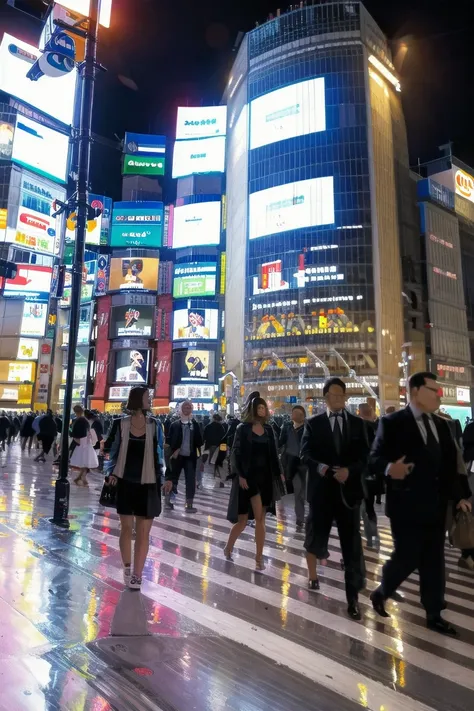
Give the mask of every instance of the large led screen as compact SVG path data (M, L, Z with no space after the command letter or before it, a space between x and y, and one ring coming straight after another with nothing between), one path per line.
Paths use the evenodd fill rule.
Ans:
M224 172L225 158L225 136L220 137L208 138L198 140L180 141L176 141L174 148L172 178L179 178L194 174L199 174L212 173L216 172L220 173Z
M334 185L333 177L323 177L282 185L254 193L249 196L249 239L254 239L301 228L334 224L335 219L334 206Z
M176 140L203 138L218 136L226 136L227 106L212 106L210 107L179 107L177 117Z
M48 302L50 295L50 290L52 274L52 267L29 264L19 264L17 267L17 276L13 279L5 279L4 297L9 298L24 298L29 301L33 301Z
M18 113L14 137L12 160L16 163L31 169L45 177L65 183L67 179L69 148L69 137L19 114Z
M303 135L326 130L325 93L325 79L321 77L290 85L264 95L252 101L250 107L250 148L254 149L271 143Z
M83 303L89 302L92 300L97 272L97 260L92 260L84 262L82 273L81 296L80 302ZM60 301L60 305L62 308L71 306L72 282L72 274L70 271L66 271L63 295Z
M158 276L159 262L158 258L132 258L112 258L111 261L109 283L109 291L141 290L150 291L157 291L158 285Z
M173 329L173 340L216 340L218 336L218 317L219 311L217 308L207 309L192 308L190 309L180 309L174 312Z
M211 202L206 202L194 203L175 207L174 211L173 226L173 247L177 249L187 247L192 247L210 245L218 245L220 241L221 209L221 205L220 201L215 201Z
M77 74L76 70L59 77L44 76L38 81L31 81L26 75L41 53L39 49L5 33L0 46L0 90L22 101L64 123L70 125L72 121Z
M164 206L161 202L145 202L140 203L126 202L119 202L114 205L112 217L111 239L110 243L112 247L135 247L158 248L162 246L163 236L163 228Z
M24 302L23 313L20 332L21 336L33 337L44 338L48 308L47 303L36 303Z
M173 355L173 381L176 383L180 381L189 381L189 380L213 382L214 378L214 370L215 354L213 351L197 349L190 349L181 351L175 351Z
M216 292L217 266L215 263L191 263L180 266L176 265L174 269L173 288L173 298L196 298L204 296L214 296Z
M115 377L114 382L120 383L141 384L146 383L148 378L148 372L149 350L143 350L131 349L117 351L115 362Z
M66 198L66 190L27 173L21 173L18 213L16 228L8 227L6 231L6 241L13 243L17 246L24 247L34 251L55 254L59 248L59 242L62 220L61 216L52 217L56 210L55 200L64 202Z
M110 338L135 337L144 337L151 338L153 333L154 317L154 307L145 305L135 305L131 306L121 306L113 307L110 322Z

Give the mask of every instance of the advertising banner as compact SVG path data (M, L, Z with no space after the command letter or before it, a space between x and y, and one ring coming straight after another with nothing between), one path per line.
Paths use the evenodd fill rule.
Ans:
M157 345L155 356L156 364L155 398L162 398L169 401L171 377L172 349L172 345L170 341L159 341Z
M90 0L61 0L60 5L77 13L85 17L89 17L90 5ZM99 21L102 26L106 27L110 27L112 4L112 0L101 0Z
M290 85L264 95L253 100L250 105L250 148L254 149L275 142L303 135L326 130L325 91L325 83L324 76Z
M76 70L58 77L43 76L40 81L31 81L26 74L41 54L39 49L5 33L0 46L0 90L26 103L65 124L70 125L72 121L77 75Z
M453 169L455 173L454 177L455 189L456 194L474 203L474 177L468 173L461 169L453 165Z
M21 336L42 338L45 334L46 322L48 310L48 305L45 303L34 303L24 302L23 315L21 325Z
M216 295L217 264L209 262L197 262L180 266L176 265L174 269L173 288L173 298L197 298L203 296L212 296Z
M177 383L188 380L196 380L214 382L215 360L215 352L207 350L199 350L189 349L187 350L173 352L173 382Z
M163 228L164 206L162 202L119 202L114 205L112 216L112 223L110 243L112 247L137 247L158 248L162 246L163 240Z
M52 274L52 267L34 265L32 264L17 264L17 276L13 279L6 279L3 296L6 298L23 298L28 301L48 302L50 294L50 290Z
M120 383L122 382L134 384L140 384L147 383L148 379L148 371L150 351L146 350L130 349L132 350L121 350L116 352L115 361L115 373L114 382Z
M212 137L215 136L226 136L227 106L212 106L210 107L178 107L177 118L176 139L181 140Z
M127 401L129 396L130 391L132 386L118 386L109 388L109 401Z
M110 324L110 338L135 337L143 337L152 338L154 322L154 314L155 310L153 306L139 305L134 306L118 306L112 308Z
M30 169L49 179L63 183L67 182L69 151L69 136L61 133L17 113L17 119L14 138L12 156L13 162Z
M219 312L218 308L207 309L181 309L174 312L173 317L173 340L216 340L218 337L218 320Z
M39 341L34 339L20 338L19 341L17 357L18 360L38 360L39 352Z
M29 382L34 382L36 370L36 363L32 362L4 361L0 361L0 382L16 382L20 383Z
M41 342L41 350L39 358L39 365L36 383L36 388L34 402L45 406L48 402L48 397L50 389L51 375L51 367L53 348L53 342L51 339L47 339Z
M215 385L186 384L172 386L172 397L173 401L178 401L186 399L194 400L201 400L212 401L215 396Z
M59 249L59 242L62 220L62 216L52 217L56 211L55 200L64 202L66 198L66 191L30 174L21 173L18 215L16 228L8 227L6 231L6 241L31 250L55 255ZM10 209L15 209L12 201ZM9 200L13 201L13 197L11 195ZM17 197L14 202L17 204Z
M178 178L194 174L219 173L224 172L225 160L225 137L206 138L198 140L182 141L176 141L174 148L172 178Z
M83 269L83 274L81 290L81 303L86 303L92 300L93 295L98 263L97 260L93 260L84 262ZM72 274L70 271L66 271L65 276L65 282L63 296L59 303L62 308L68 308L71 304L72 280Z
M335 219L334 204L334 177L323 177L277 186L250 194L249 199L249 239L254 239L301 228L334 224Z
M90 193L89 196L89 203L92 208L102 210L102 214L94 219L87 221L86 232L86 245L105 246L109 245L109 235L111 222L112 206L112 199L108 197ZM73 212L69 214L66 223L66 241L69 246L75 242L77 214Z
M0 160L11 160L12 156L14 135L14 127L11 123L2 121L0 124Z
M176 206L174 210L173 227L173 248L177 249L187 247L208 246L218 245L220 242L221 230L221 201L217 201L193 203L188 205Z
M111 310L111 304L112 300L110 296L105 296L97 301L97 326L96 349L95 359L96 357L94 380L94 397L100 399L104 399L106 394L107 384L108 364L110 348L109 333L109 318Z
M165 157L156 157L136 155L131 155L125 154L123 162L123 175L161 176L165 174Z
M110 292L116 291L137 290L152 291L156 292L158 287L159 258L112 258L110 270L109 287Z
M99 255L97 265L97 275L95 289L95 297L105 296L107 289L107 282L109 267L110 258L109 255Z

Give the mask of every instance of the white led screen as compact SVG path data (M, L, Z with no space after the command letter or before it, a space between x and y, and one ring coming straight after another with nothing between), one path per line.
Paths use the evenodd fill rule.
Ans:
M65 183L67 174L69 150L69 137L59 132L42 125L18 113L14 137L12 157L13 161L25 167L30 168L35 172L45 177Z
M254 193L249 196L249 240L300 228L334 224L335 219L334 210L334 190L333 177L323 177L282 185Z
M209 245L218 245L220 241L221 207L220 201L204 202L178 206L174 209L173 230L173 248L179 248Z
M212 106L210 107L179 107L177 115L176 140L211 137L218 136L225 136L226 130L227 106Z
M325 79L321 77L288 86L264 95L252 101L250 111L250 148L254 149L277 141L326 130L325 91Z
M219 172L224 172L225 154L225 137L217 136L219 137L207 138L199 140L176 141L174 148L172 178L178 178L194 174L201 174Z

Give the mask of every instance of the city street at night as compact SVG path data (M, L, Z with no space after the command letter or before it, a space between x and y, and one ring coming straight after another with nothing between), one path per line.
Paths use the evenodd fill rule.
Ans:
M155 519L142 593L124 590L119 552L117 514L98 505L101 476L92 474L90 489L72 487L69 532L50 525L54 495L54 478L49 464L36 464L14 444L2 458L0 481L0 620L0 709L11 711L44 711L52 709L108 711L270 710L287 711L352 711L361 707L379 711L464 711L471 707L474 690L473 574L457 568L457 554L447 549L447 618L459 627L459 639L444 638L425 628L414 575L401 589L405 602L388 604L391 618L385 622L376 619L365 590L361 597L363 623L347 620L338 540L332 532L329 565L321 571L321 593L310 593L307 589L301 534L296 534L290 496L286 498L276 520L269 518L265 555L269 566L262 576L253 572L253 531L249 527L238 543L234 563L226 562L222 551L229 526L225 517L229 489L215 490L209 474L195 500L197 514L185 516L180 495L175 510ZM391 550L386 518L382 518L381 552L366 551L369 589L379 580L380 564Z

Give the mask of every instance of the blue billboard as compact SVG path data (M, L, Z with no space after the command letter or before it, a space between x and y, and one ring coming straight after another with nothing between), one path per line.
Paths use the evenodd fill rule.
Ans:
M162 202L119 202L114 205L112 216L112 223L110 245L114 247L134 247L157 248L162 247L163 239L164 206Z

